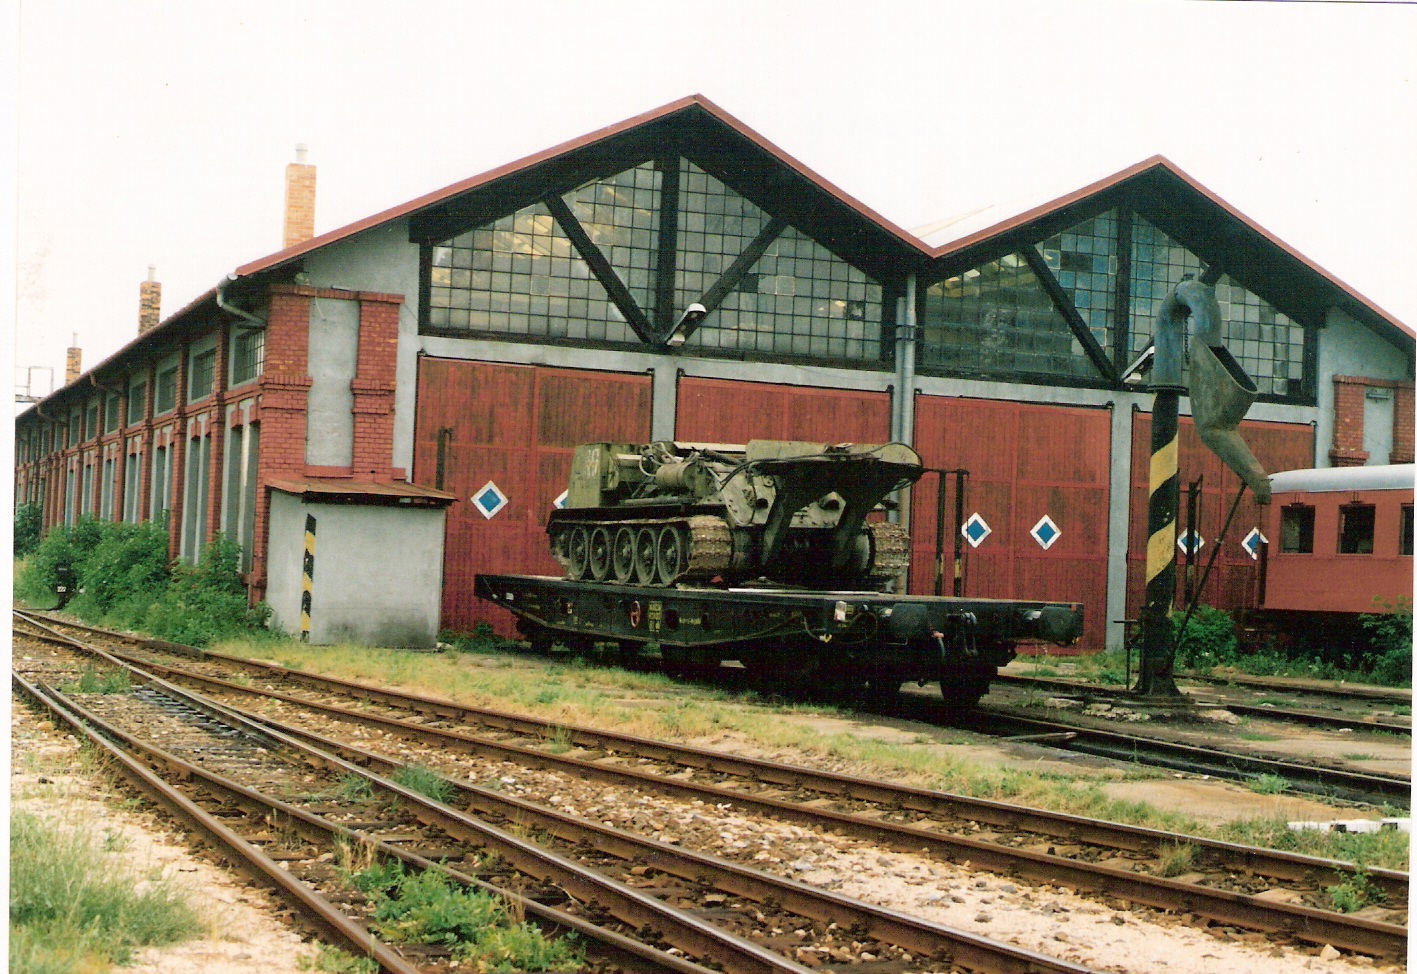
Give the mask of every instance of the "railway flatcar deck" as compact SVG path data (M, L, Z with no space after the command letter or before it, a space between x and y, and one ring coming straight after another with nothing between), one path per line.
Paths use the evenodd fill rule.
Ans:
M1020 641L1074 642L1082 633L1082 605L1070 603L899 595L868 591L822 591L785 588L701 588L641 586L568 580L543 576L479 575L475 584L479 596L508 609L517 617L520 632L535 644L558 642L580 652L611 643L624 663L657 655L671 673L714 669L734 660L756 677L811 688L833 697L894 694L906 680L939 681L947 703L973 704L986 690L998 667L1008 663Z

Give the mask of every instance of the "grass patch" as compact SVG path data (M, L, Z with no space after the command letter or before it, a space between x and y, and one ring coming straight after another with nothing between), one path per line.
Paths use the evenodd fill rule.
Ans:
M1281 793L1289 787L1289 782L1283 776L1265 773L1257 776L1247 782L1249 789L1257 794L1272 795Z
M138 948L173 944L202 934L205 927L182 893L161 880L147 880L126 869L89 834L56 826L28 813L16 812L10 818L10 923L9 970L14 974L47 974L72 971L97 973L132 960Z
M451 799L454 788L448 781L433 771L417 765L406 765L396 770L389 778L395 783L441 803L446 803Z
M448 949L461 962L471 964L474 970L497 973L514 971L573 972L580 969L584 958L571 936L552 941L511 911L505 901L480 890L463 889L435 871L407 873L397 861L371 865L350 877L351 885L365 893L374 906L371 929L387 942L437 945Z
M66 694L127 694L131 689L129 673L122 669L116 669L100 674L96 668L87 665L76 681L60 685L59 689Z
M968 736L948 733L932 744L912 736L898 743L862 736L848 728L858 715L831 706L803 703L768 703L753 693L677 683L659 674L530 659L525 654L496 653L482 645L463 653L412 654L353 647L312 647L294 643L276 645L265 641L231 641L213 648L235 655L298 665L305 671L341 678L397 685L409 691L449 699L468 705L533 716L559 724L600 728L653 739L740 743L754 753L800 761L793 751L817 757L833 770L902 781L917 786L1181 833L1303 852L1312 855L1406 870L1407 835L1383 832L1379 843L1368 848L1352 845L1359 836L1336 833L1289 833L1284 823L1259 820L1217 825L1140 802L1117 800L1104 789L1109 782L1153 779L1165 773L1142 767L1051 773L1027 767L1007 767L969 755ZM548 685L547 670L554 668L557 694L551 703L536 703ZM1079 671L1107 664L1096 657L1077 657ZM559 729L550 732L544 746L555 751L564 740ZM834 718L842 719L841 732L821 725ZM1112 654L1119 671L1122 655Z
M297 969L301 971L313 971L325 974L378 974L380 967L377 961L369 957L356 957L336 948L321 944L314 955L303 955L297 958Z
M1242 731L1237 734L1237 737L1242 740L1254 742L1269 742L1281 739L1278 735L1256 731Z
M1379 904L1385 901L1386 895L1382 889L1371 884L1366 865L1359 864L1354 873L1336 885L1325 887L1335 910L1345 913L1355 912L1369 905Z
M1196 849L1194 845L1184 842L1164 844L1159 851L1160 875L1164 877L1173 877L1181 875L1192 870L1195 860Z

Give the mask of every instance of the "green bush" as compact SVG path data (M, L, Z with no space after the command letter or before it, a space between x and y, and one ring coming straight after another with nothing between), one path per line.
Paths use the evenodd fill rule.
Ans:
M99 525L98 541L76 568L83 597L100 613L106 614L125 603L145 606L157 598L169 579L167 554L168 534L162 525L153 523L131 524L115 524L110 522Z
M160 638L201 648L220 639L253 632L262 629L269 617L269 608L263 603L250 608L239 572L240 547L221 535L204 547L198 566L174 566L170 582L157 600L150 605L142 620L142 628Z
M1372 658L1372 675L1375 681L1391 686L1411 686L1413 671L1412 648L1413 620L1413 603L1410 597L1401 596L1394 603L1375 597L1374 602L1383 612L1361 615L1360 624L1368 635L1374 651Z
M14 525L13 548L15 557L24 557L34 550L40 543L42 535L42 507L38 504L21 504L15 509Z
M1173 641L1180 639L1176 660L1179 665L1192 668L1206 668L1233 663L1236 659L1237 641L1234 623L1227 612L1204 605L1198 605L1181 634L1181 626L1185 616L1185 612L1174 612L1171 617Z

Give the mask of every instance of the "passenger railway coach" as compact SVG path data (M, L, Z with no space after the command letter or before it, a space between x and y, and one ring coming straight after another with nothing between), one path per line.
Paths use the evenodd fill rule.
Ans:
M1269 554L1262 567L1258 603L1265 614L1301 614L1313 620L1389 610L1402 597L1410 598L1413 591L1414 464L1293 470L1271 476L1272 499L1268 516Z

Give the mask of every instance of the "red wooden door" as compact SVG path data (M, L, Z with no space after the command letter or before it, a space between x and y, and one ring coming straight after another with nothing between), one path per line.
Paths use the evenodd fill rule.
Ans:
M928 467L968 470L965 518L977 513L990 530L976 549L966 544L966 596L1073 601L1084 603L1083 648L1101 648L1105 635L1110 447L1110 414L1107 410L1050 406L1003 401L919 396L915 407L915 442ZM928 595L934 591L937 479L928 474L913 491L911 592ZM952 592L952 573L954 496L947 494L944 593ZM1031 533L1046 515L1052 525L1038 530L1047 548Z
M1191 572L1197 585L1240 486L1239 478L1202 444L1189 417L1180 418L1178 471L1180 494L1176 531L1179 539L1186 530L1188 485L1201 479L1201 497L1195 529L1202 542ZM1199 599L1200 603L1228 610L1254 604L1257 563L1240 544L1253 527L1262 527L1263 517L1248 490L1241 502ZM1144 599L1151 426L1150 413L1137 413L1132 434L1130 525L1127 561L1127 617L1136 618ZM1240 434L1268 473L1313 467L1314 432L1312 426L1271 422L1242 422ZM1178 548L1176 605L1183 606L1186 580L1184 559Z
M684 441L744 444L753 439L802 440L829 443L884 443L890 438L890 397L885 393L827 389L772 384L684 377L679 380L676 419L676 438Z
M477 573L560 574L561 570L548 553L544 524L555 500L566 486L574 446L588 442L644 442L650 427L650 378L646 376L426 358L420 362L414 452L414 481L424 486L437 486L440 442L442 446L442 488L459 497L448 509L441 628L464 632L483 620L504 636L513 632L510 615L475 598L472 581ZM490 482L506 499L506 504L488 518L473 501Z

